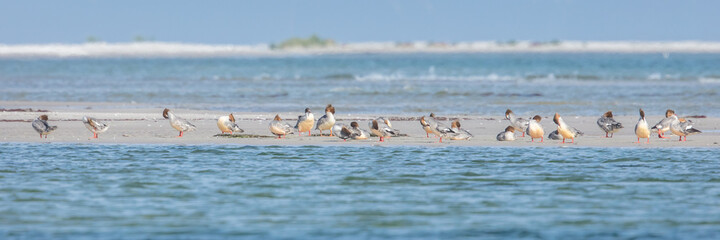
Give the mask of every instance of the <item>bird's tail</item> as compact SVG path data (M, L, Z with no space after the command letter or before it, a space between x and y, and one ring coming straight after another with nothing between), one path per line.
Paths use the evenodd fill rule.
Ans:
M243 133L245 131L239 127L240 126L234 125L233 128L233 132Z
M701 131L694 128L691 128L687 130L687 135L697 134L702 133Z
M342 136L341 134L341 136L346 138L352 135L352 132L350 130L343 126L341 129Z

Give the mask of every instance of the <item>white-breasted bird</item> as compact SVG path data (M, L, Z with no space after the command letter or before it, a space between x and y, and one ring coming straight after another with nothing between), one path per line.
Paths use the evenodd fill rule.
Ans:
M320 118L318 120L316 124L315 130L319 130L321 135L324 130L330 130L330 136L333 136L333 132L332 128L335 124L336 121L334 116L335 112L335 108L330 104L329 103L325 109L325 115L324 115Z
M670 131L674 134L680 136L679 141L688 141L687 140L687 136L690 135L701 133L701 131L697 129L695 129L692 125L692 121L684 119L685 118L679 118L675 115L672 116L673 120L670 127ZM683 136L685 139L683 140Z
M320 132L321 137L322 135L322 131L329 130L330 130L330 134L331 138L333 135L333 131L332 127L335 126L335 107L332 106L332 104L328 104L325 108L325 115L324 115L318 119L317 123L315 125L315 130L319 130Z
M572 139L572 143L574 143L574 138L578 137L579 136L583 133L574 128L570 126L562 119L558 113L555 113L553 120L557 125L557 130L560 136L562 136L562 143L565 143L565 139L570 138L568 139Z
M534 141L535 138L539 138L542 140L539 142L543 142L544 138L544 130L540 122L542 118L538 115L535 115L529 123L527 128L525 132L531 137L531 142L535 142Z
M313 114L308 107L307 109L306 107L304 115L302 115L298 116L298 120L295 126L294 127L299 133L299 135L302 135L302 132L308 132L308 136L311 136L311 130L315 123L315 119Z
M93 138L98 138L98 133L102 133L108 130L109 126L110 125L102 122L101 122L94 118L90 117L84 116L82 120L86 128L91 131L94 135Z
M236 121L233 114L232 113L227 116L222 116L218 118L217 125L223 134L228 133L230 134L235 133L242 133L245 131L239 127L236 123Z
M283 122L279 115L276 115L269 125L269 130L270 130L272 134L276 135L278 139L283 138L288 134L294 134L293 129L293 127L289 124L285 122Z
M649 143L650 136L650 132L651 132L648 126L647 122L645 118L645 114L643 110L639 109L640 118L639 118L637 123L635 126L635 131L638 141L635 143L640 143L640 138L647 138L647 142L645 143Z
M163 117L167 119L169 119L170 125L170 126L179 131L179 136L177 137L182 137L184 132L187 132L196 130L196 126L186 120L176 116L172 111L166 108L165 108L163 112Z

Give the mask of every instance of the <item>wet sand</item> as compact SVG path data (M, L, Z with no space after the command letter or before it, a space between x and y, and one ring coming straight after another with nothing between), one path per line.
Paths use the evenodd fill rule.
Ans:
M377 138L359 141L351 140L344 142L337 137L321 136L300 136L296 133L284 139L275 139L268 129L268 125L274 114L279 114L287 122L293 126L300 112L265 113L261 112L234 112L237 123L245 132L232 137L221 136L216 124L217 118L230 113L206 110L172 109L177 116L187 119L197 126L197 131L187 132L180 138L177 131L170 127L168 120L162 117L162 107L151 107L129 104L107 103L0 101L0 107L6 112L0 112L0 142L112 144L228 144L251 145L326 145L429 146L438 146L563 147L720 147L720 118L713 117L701 118L687 118L694 122L695 127L704 133L689 136L687 142L679 142L677 136L667 133L668 139L659 139L656 134L651 135L650 143L646 145L644 138L639 145L633 130L639 116L615 116L616 120L622 123L624 127L611 138L606 138L604 133L595 122L602 113L597 116L584 116L562 115L566 123L584 132L584 136L576 138L574 143L561 144L560 141L545 139L544 143L531 142L529 137L522 137L517 133L517 140L509 142L498 142L495 137L510 123L501 116L455 115L439 116L448 126L451 119L460 119L463 128L475 135L469 141L457 140L445 140L441 143L432 135L428 138L417 120L423 114L389 114L381 116L390 118L394 127L407 136L391 138L379 143ZM348 124L353 121L358 121L362 129L368 129L368 122L381 115L344 113L338 109L336 117L338 123ZM31 121L43 114L48 114L50 125L57 125L58 129L42 140L31 126ZM81 120L83 116L90 116L110 124L109 131L100 134L98 139L91 139L92 133L86 129ZM554 112L539 113L544 118L541 122L545 130L545 135L557 129L551 118ZM654 124L661 120L664 116L648 114L647 119L649 124ZM318 113L323 109L313 109L316 119L325 113ZM313 130L313 135L320 133Z

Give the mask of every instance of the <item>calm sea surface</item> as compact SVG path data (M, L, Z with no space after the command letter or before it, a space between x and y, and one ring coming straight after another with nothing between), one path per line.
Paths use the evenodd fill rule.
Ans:
M175 107L232 111L300 111L307 106L321 111L326 104L333 103L341 113L379 113L412 114L432 112L502 115L507 107L522 115L559 112L564 114L596 116L610 109L617 115L636 115L640 106L652 115L662 115L667 108L677 109L683 115L699 115L720 116L720 54L556 54L504 53L500 54L372 54L239 58L177 59L0 59L0 100L134 102L140 107Z
M200 145L189 146L160 145L5 144L0 144L0 239L215 239L240 238L267 239L456 239L461 238L510 239L720 239L720 150L695 148L657 149L452 147L440 148L408 147L299 147Z

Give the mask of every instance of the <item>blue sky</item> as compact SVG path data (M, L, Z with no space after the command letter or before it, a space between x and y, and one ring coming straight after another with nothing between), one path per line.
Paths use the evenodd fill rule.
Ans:
M720 1L648 1L606 1L537 0L517 1L432 1L428 0L344 1L316 0L300 1L199 1L133 0L111 1L78 0L72 1L28 0L18 1L0 0L0 43L10 44L27 43L81 43L91 36L109 42L130 42L137 36L163 41L200 43L249 44L278 42L293 36L307 36L314 33L343 42L428 40L435 41L517 40L617 40L658 41L691 40L720 41Z

